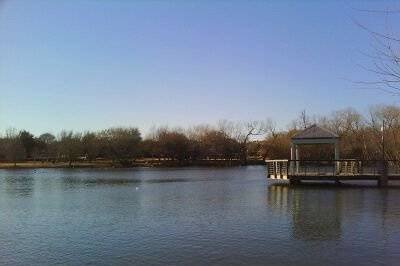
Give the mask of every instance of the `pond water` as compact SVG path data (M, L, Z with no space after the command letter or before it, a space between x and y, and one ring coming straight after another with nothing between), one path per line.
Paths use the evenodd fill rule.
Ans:
M0 170L0 265L52 265L56 264L77 265L130 265L335 265L340 264L367 265L398 265L400 258L400 189L396 187L381 190L374 187L351 187L311 186L291 187L269 183L265 177L265 168L261 166L225 168L123 169L76 169Z

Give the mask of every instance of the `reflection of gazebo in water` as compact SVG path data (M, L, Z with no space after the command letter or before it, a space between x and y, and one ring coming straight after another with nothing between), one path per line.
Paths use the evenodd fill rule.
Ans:
M310 188L296 189L296 194L290 187L283 185L273 185L268 187L268 191L267 204L273 211L277 211L291 219L292 225L292 235L295 239L306 240L332 240L339 239L342 233L342 225L344 200L342 199L343 193L334 189L324 188Z

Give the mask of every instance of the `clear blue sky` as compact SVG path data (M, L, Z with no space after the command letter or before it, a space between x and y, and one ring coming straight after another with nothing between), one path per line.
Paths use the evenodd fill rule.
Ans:
M396 7L396 3L384 2L305 1L301 4L297 1L119 1L112 0L82 1L32 1L4 0L0 6L0 131L12 127L29 129L36 134L48 131L56 133L63 129L92 130L115 126L137 126L144 130L154 125L186 126L201 123L214 123L220 119L253 120L271 117L283 128L304 108L309 113L328 113L333 110L351 106L364 112L369 105L381 103L397 104L399 99L374 91L358 90L349 80L366 80L371 74L363 71L358 65L368 63L365 56L359 52L370 49L368 35L353 23L352 19L356 19L368 26L380 29L385 20L383 16L360 11L356 9L382 9ZM390 23L400 25L394 18Z

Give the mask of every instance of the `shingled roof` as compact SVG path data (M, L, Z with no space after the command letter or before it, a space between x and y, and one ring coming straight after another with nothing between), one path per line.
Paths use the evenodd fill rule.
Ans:
M320 127L314 124L314 125L311 126L296 134L291 138L293 139L334 139L338 138L338 135L326 129Z

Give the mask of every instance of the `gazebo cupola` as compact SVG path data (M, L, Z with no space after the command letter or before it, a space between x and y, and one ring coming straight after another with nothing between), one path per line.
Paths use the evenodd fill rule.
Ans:
M338 161L340 156L339 153L339 136L331 131L324 128L317 126L315 124L294 135L291 139L291 160L300 160L299 153L299 145L322 144L330 144L334 145L334 155L335 153L334 159Z

